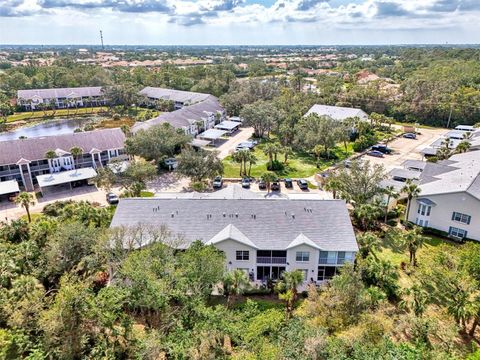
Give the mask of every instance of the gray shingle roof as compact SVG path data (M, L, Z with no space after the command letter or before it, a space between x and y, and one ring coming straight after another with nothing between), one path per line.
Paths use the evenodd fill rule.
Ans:
M141 224L157 227L165 226L174 233L183 236L187 242L191 242L198 239L206 243L229 225L234 226L260 249L284 250L301 234L307 237L321 249L329 251L358 251L358 247L345 202L338 200L283 200L261 199L183 199L127 198L121 199L111 223L111 227L118 227L122 226L131 227Z
M167 122L175 128L179 128L188 127L196 121L204 119L210 114L224 111L217 98L213 96L209 95L204 100L195 104L181 108L181 109L171 112L162 113L159 116L144 122L138 122L131 128L134 133L142 129L147 129L152 126Z
M328 116L336 120L343 120L350 117L358 117L364 120L368 119L368 115L362 110L357 108L343 107L324 105L314 104L308 111L305 116L311 115L309 114L314 113L320 116Z
M211 95L208 94L170 89L153 87L146 87L139 92L139 93L150 98L170 100L183 103L187 103L192 104L203 101Z
M466 153L454 155L448 160L440 162L436 164L432 163L428 163L423 172L421 178L421 192L420 196L449 193L462 192L466 192L480 200L480 153L476 151L472 151Z
M123 132L118 128L108 129L98 130L53 136L48 136L33 138L9 140L0 142L0 165L10 164L14 164L22 158L31 161L45 159L45 153L50 150L54 151L58 149L66 151L75 146L82 148L84 153L88 153L94 148L103 151L110 149L119 149L124 148L125 137Z
M29 100L35 97L39 97L43 99L55 98L76 97L90 97L88 96L96 97L104 95L101 91L102 87L78 87L74 88L66 88L44 89L17 90L17 98Z

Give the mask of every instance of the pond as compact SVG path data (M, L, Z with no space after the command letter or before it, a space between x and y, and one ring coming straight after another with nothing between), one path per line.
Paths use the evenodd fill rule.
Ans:
M22 136L30 138L55 135L73 133L75 129L80 128L90 122L97 122L102 118L97 116L93 116L91 117L72 118L68 119L64 118L44 121L31 126L27 125L11 131L0 133L0 141L3 141L17 139Z

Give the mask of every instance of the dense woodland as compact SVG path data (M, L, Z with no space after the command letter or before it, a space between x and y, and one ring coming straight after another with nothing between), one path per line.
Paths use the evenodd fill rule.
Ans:
M361 107L368 113L374 112L383 113L400 121L415 122L436 126L446 126L450 118L450 126L461 123L472 124L479 122L480 116L480 49L435 48L362 48L342 49L339 53L367 53L373 55L372 61L342 59L333 70L339 72L342 76L323 75L317 76L317 87L320 93L313 95L315 103ZM231 62L225 62L215 65L180 68L167 64L155 69L139 68L104 68L76 63L72 57L67 55L57 59L53 66L38 67L33 60L31 65L5 69L0 74L0 86L3 102L14 96L17 89L64 87L71 86L103 86L120 85L136 89L146 86L155 86L209 93L218 96L234 91L237 85L236 76L260 77L277 81L280 85L286 82L293 88L298 88L306 74L301 74L285 77L281 71L269 68L262 62L251 57L247 59L238 56ZM367 70L383 78L389 78L401 86L394 94L379 81L361 84L356 81L356 73ZM235 61L247 60L250 67L246 74L235 66ZM289 65L292 71L297 68L315 66L314 62L303 61Z

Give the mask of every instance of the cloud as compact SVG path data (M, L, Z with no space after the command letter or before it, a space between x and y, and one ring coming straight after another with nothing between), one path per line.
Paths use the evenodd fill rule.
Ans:
M380 2L376 3L376 10L377 8L376 16L379 17L391 17L406 16L410 14L409 12L402 7L399 3L393 2Z
M174 8L173 6L169 6L164 0L158 0L40 0L40 5L46 9L52 9L67 8L80 10L99 9L110 9L122 12L140 13L149 12L156 12L167 13L171 12Z
M298 3L297 10L304 11L306 11L311 9L317 5L321 3L325 3L329 1L327 0L302 0Z
M16 17L29 16L37 13L42 10L38 5L37 7L35 1L17 0L0 0L0 17Z

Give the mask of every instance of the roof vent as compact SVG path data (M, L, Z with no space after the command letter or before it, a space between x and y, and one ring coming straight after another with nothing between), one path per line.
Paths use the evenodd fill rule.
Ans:
M223 213L223 217L226 217L226 213L224 211Z
M172 211L171 216L171 218L174 218L174 213Z
M295 219L295 215L296 214L292 213L291 214L292 219Z
M238 214L237 212L235 215L235 216L237 219L239 215Z

